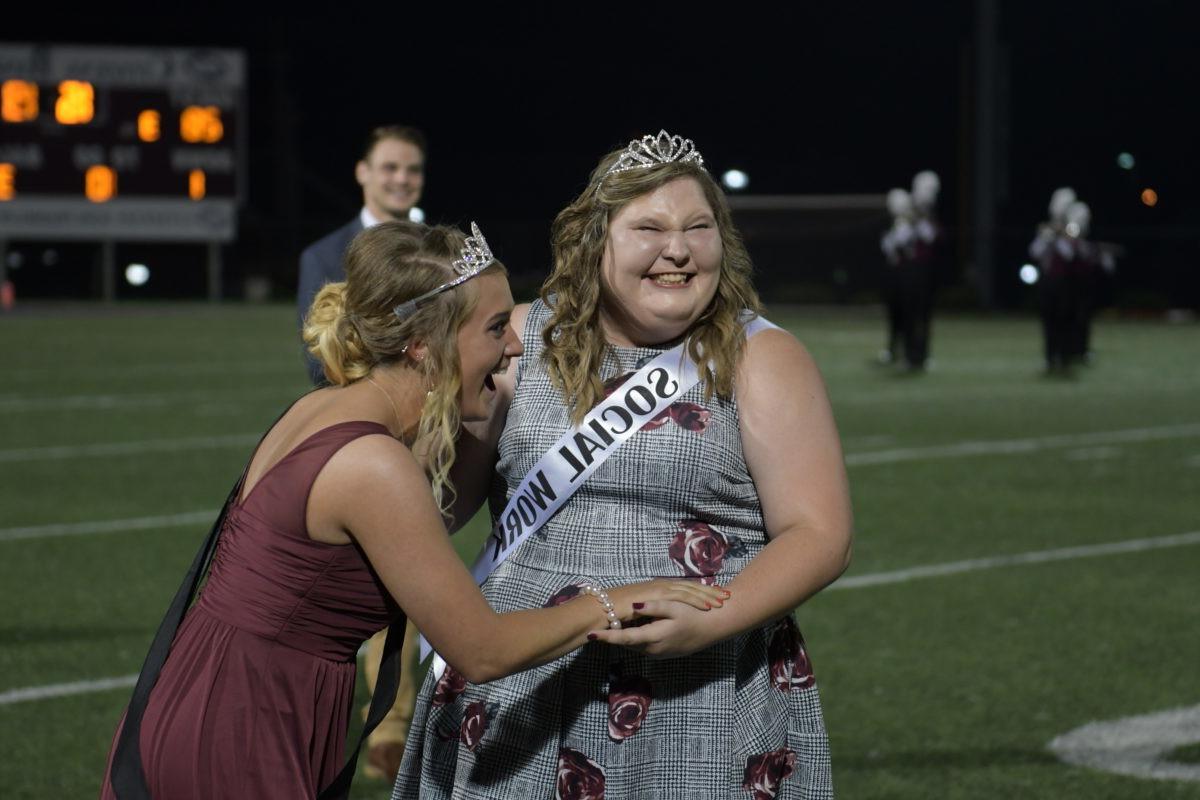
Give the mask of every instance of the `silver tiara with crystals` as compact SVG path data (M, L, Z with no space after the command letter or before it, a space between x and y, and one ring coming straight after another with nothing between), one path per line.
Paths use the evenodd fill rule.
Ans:
M704 160L692 141L677 135L673 136L661 129L657 136L646 135L639 139L632 140L617 160L607 171L603 177L622 172L676 162L691 162L703 168Z
M402 320L413 314L421 303L443 292L453 288L478 275L493 263L495 259L486 240L476 223L471 222L471 235L466 239L459 258L451 262L451 268L457 277L417 297L404 302L394 308L393 313Z

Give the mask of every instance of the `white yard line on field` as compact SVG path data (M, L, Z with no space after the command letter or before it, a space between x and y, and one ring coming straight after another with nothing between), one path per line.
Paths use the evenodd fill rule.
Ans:
M1008 566L1042 563L1200 544L1200 530L1186 533L1157 537L1152 537L988 557L912 567L898 570L845 577L830 586L827 590L850 589L906 582L926 578L944 576Z
M1067 450L1063 455L1065 459L1072 461L1093 461L1110 460L1121 456L1123 452L1121 448L1107 445L1102 445L1098 446L1088 447Z
M1200 544L1200 530L1181 534L1049 550L915 567L903 570L847 577L832 585L829 589L850 589L897 583L1006 566L1049 562L1189 545ZM112 678L14 689L0 693L0 706L35 700L102 691L132 686L136 681L136 674Z
M1133 443L1180 438L1200 437L1200 422L1175 425L1010 439L963 441L940 445L878 450L846 454L845 461L848 466L863 466L902 462L993 455L1024 454L1049 449ZM0 463L129 455L148 453L213 449L242 446L256 442L260 435L247 433L221 436L175 438L89 444L0 449Z
M0 413L43 412L66 410L89 411L118 411L171 406L182 404L221 402L235 402L240 404L250 397L276 397L285 402L292 398L285 387L257 390L231 387L226 391L211 389L196 391L141 393L123 393L117 392L43 396L20 394L0 394Z
M0 528L0 542L19 540L36 539L72 535L85 535L197 525L213 521L217 515L217 510L211 510L186 512L174 514L122 519L102 520L71 523L55 523L40 525L5 528Z
M34 412L68 410L99 410L147 408L164 406L180 397L180 393L149 393L131 394L110 393L100 394L53 396L32 396L24 395L0 396L0 412L5 413Z
M127 688L135 685L138 675L134 674L117 677L14 689L0 692L0 706L30 701L81 694L88 694L120 688Z
M898 382L866 389L845 392L831 391L831 399L835 409L847 406L866 407L906 403L987 402L1016 399L1034 402L1071 398L1078 394L1078 384L1052 382L1033 387L1026 384L994 385L961 385L913 386ZM1109 386L1092 390L1089 396L1093 400L1100 396L1107 400L1145 394L1146 382L1152 378L1148 375L1121 386ZM1198 388L1194 382L1186 380L1166 385L1155 379L1154 388L1156 397L1189 393L1194 394ZM963 370L947 369L946 372L1012 372L1008 366L1001 370Z
M942 445L890 449L846 454L845 459L847 466L862 466L922 460L969 457L984 455L1007 455L1026 454L1049 449L1108 445L1196 437L1200 436L1200 422L1176 425L1103 431L1012 439L964 441Z
M123 456L156 452L176 452L241 447L258 442L260 434L232 434L221 436L189 437L89 444L83 445L67 445L6 449L0 449L0 463L74 459L88 457Z
M106 365L93 367L81 366L70 366L71 375L77 379L94 377L107 378L136 377L150 375L182 375L190 377L202 374L242 374L259 375L269 373L290 373L298 377L303 376L303 363L299 357L299 347L295 359L278 359L239 362L221 361L204 362L196 361L151 362L119 366ZM63 366L59 364L54 366L17 368L5 372L5 379L11 385L12 381L31 380L42 380L62 374Z

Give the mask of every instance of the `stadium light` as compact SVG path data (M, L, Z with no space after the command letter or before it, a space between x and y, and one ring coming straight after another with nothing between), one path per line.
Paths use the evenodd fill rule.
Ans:
M1022 282L1028 285L1035 285L1039 278L1039 271L1035 265L1026 262L1019 270L1019 276Z
M418 223L424 223L426 216L424 211L419 207L413 206L408 213L408 219L413 222Z
M145 264L137 263L130 263L125 270L125 278L128 283L133 286L142 286L149 280L150 274L150 270Z
M1135 160L1132 154L1128 152L1122 152L1118 154L1116 161L1119 167L1126 170L1132 170L1135 165Z
M746 188L749 182L749 177L747 173L738 169L729 169L722 176L722 182L725 187L732 191L739 191Z

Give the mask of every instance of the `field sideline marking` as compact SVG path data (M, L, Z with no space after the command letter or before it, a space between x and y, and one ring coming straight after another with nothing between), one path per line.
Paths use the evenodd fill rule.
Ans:
M849 589L904 582L925 578L1012 565L1047 562L1181 546L1200 543L1200 530L1181 534L1108 543L968 560L844 578L827 589ZM0 692L0 706L35 700L97 692L133 686L137 679L137 674L110 678L14 689Z
M1177 425L1089 432L1078 434L1063 434L1029 438L965 441L943 445L891 449L847 454L844 459L847 466L865 466L905 461L992 455L1024 454L1055 448L1108 445L1200 436L1200 422Z
M943 445L889 449L846 454L845 459L846 466L865 466L909 461L967 457L985 455L1028 454L1046 449L1142 442L1184 437L1200 437L1200 422L1176 425L1091 432L1077 434L1063 434L1029 438L964 441ZM245 433L220 436L161 439L76 445L66 445L0 450L0 463L125 455L186 450L213 449L241 446L258 441L260 434Z
M69 535L84 535L193 525L215 520L218 512L215 508L211 510L186 512L174 514L122 519L91 521L72 523L58 523L0 529L0 542L5 541L46 538Z

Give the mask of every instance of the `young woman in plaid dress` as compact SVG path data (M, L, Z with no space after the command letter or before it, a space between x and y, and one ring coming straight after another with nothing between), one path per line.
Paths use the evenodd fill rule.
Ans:
M813 669L791 611L839 576L849 563L852 514L838 436L819 372L800 342L776 327L747 339L742 324L761 308L749 278L751 265L724 198L689 141L665 135L605 156L583 193L557 217L553 230L555 266L538 302L517 309L513 326L522 332L524 353L499 382L509 409L462 441L460 456L498 454L491 499L496 514L533 464L567 429L650 358L684 341L703 379L610 456L571 498L483 583L485 595L497 611L555 605L573 596L588 580L609 584L655 576L682 576L727 586L734 592L718 616L684 613L672 620L607 632L581 650L519 675L481 685L470 684L452 669L425 681L394 798L725 798L823 798L832 796L828 745ZM466 480L459 484L465 500L485 489Z

